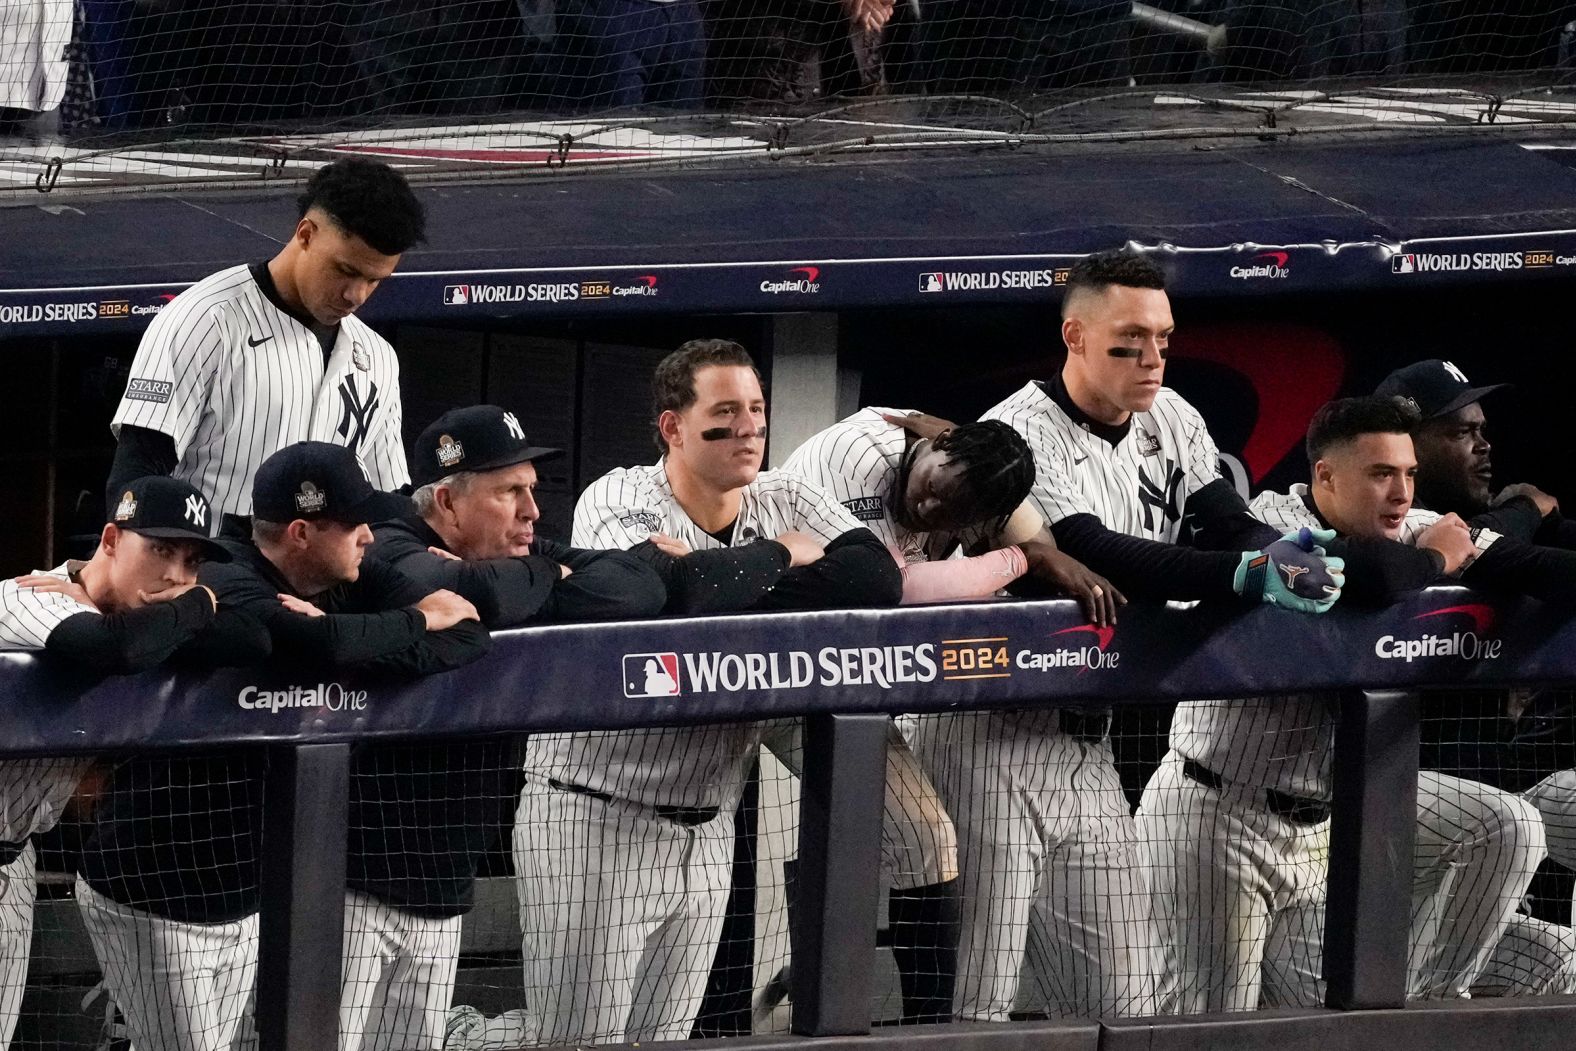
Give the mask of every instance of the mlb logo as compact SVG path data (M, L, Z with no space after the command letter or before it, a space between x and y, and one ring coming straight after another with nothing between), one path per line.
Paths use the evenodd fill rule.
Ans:
M1416 269L1415 255L1411 254L1405 254L1392 257L1392 272L1398 274L1414 273Z
M469 285L451 285L444 288L444 305L467 305L469 301Z
M919 291L925 293L943 291L942 277L941 273L927 273L919 275Z
M629 698L669 697L680 694L678 657L674 652L623 655L624 695Z

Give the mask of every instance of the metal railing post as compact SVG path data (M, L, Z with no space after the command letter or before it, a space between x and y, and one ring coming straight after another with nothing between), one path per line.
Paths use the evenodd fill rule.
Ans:
M261 1051L318 1051L335 1046L338 1031L349 796L349 744L309 744L270 747L264 797L264 824L256 999L256 1019Z
M885 782L885 751L890 720L884 714L824 715L807 716L801 794L797 895L792 971L792 1032L806 1037L867 1034L871 1026L872 967L879 886L880 841Z
M1333 760L1333 802L1323 971L1327 982L1326 1006L1344 1009L1393 1008L1405 1005L1419 751L1419 696L1408 691L1349 691L1343 694Z

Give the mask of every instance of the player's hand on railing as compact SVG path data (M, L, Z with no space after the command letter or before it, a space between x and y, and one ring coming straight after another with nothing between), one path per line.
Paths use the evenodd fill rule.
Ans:
M692 549L682 540L660 533L652 533L648 539L658 550L667 555L677 558L690 554Z
M1118 609L1128 601L1110 582L1077 560L1051 545L1040 541L1031 540L1018 543L1028 562L1028 574L1079 600L1092 624L1103 626L1115 625Z
M193 583L192 584L178 585L151 592L138 589L139 601L148 604L173 601L195 588L199 588L207 595L212 609L217 610L217 599L215 594L211 589L204 585Z
M1321 613L1329 609L1338 599L1344 583L1344 562L1341 558L1329 556L1321 545L1335 539L1334 530L1314 530L1304 527L1284 536L1261 550L1244 552L1234 575L1233 589L1245 598L1301 612Z
M14 578L14 582L20 587L40 592L62 594L85 606L96 609L96 604L92 602L83 586L78 582L68 579L64 579L48 574L26 574Z
M1442 516L1418 536L1415 546L1433 550L1440 554L1444 561L1444 574L1454 577L1466 569L1479 553L1473 541L1469 526L1454 512Z
M773 538L787 548L791 558L790 569L811 564L824 556L824 549L821 543L814 537L804 532L790 531Z
M431 593L415 604L415 608L422 612L426 620L426 630L430 632L445 630L464 620L479 620L479 615L473 604L459 595L451 591L441 589Z
M462 561L459 556L443 548L436 546L428 546L429 553L446 560Z
M1529 483L1517 483L1503 488L1493 499L1492 506L1498 507L1510 500L1520 497L1526 497L1534 502L1542 516L1546 517L1559 509L1559 501L1554 497Z
M916 412L908 415L883 414L883 419L925 439L933 439L957 426L952 421L925 413Z
M310 617L320 617L325 615L322 610L309 601L287 593L278 593L276 597L287 610L302 615Z

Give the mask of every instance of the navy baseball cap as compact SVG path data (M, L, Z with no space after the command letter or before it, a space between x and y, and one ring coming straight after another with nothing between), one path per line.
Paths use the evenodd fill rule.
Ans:
M532 445L527 439L515 414L497 406L485 404L450 410L428 425L416 440L411 457L412 484L419 488L461 471L484 471L527 462L549 459L564 454L562 449Z
M109 521L120 528L151 537L197 541L206 560L222 562L230 559L230 554L210 537L211 507L206 498L188 483L166 476L147 476L133 481L123 490L109 516Z
M297 519L334 521L347 524L377 523L410 514L414 509L409 499L398 494L379 491L372 486L349 448L326 442L304 441L283 447L260 464L253 481L253 517L275 523L287 523Z
M1410 400L1418 409L1425 420L1447 415L1479 400L1492 392L1511 385L1503 383L1474 387L1462 371L1451 362L1439 359L1429 359L1393 371L1379 384L1374 393L1380 396L1395 396Z

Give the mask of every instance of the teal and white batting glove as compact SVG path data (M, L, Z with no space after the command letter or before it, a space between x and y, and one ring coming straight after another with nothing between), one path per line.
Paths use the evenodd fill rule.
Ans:
M1323 613L1339 599L1344 582L1344 560L1327 555L1323 545L1336 538L1334 530L1318 530L1302 527L1259 551L1244 552L1234 575L1233 586L1237 593L1245 598L1304 613Z

